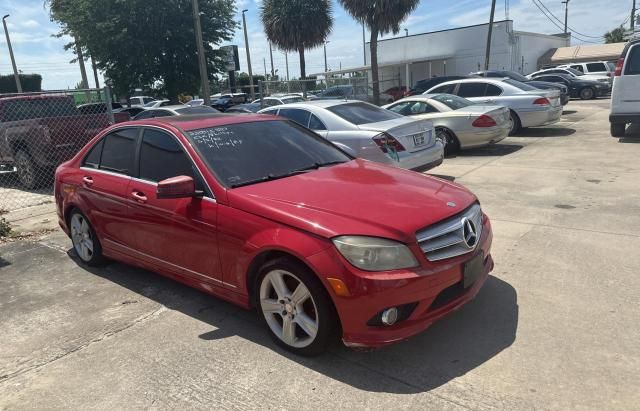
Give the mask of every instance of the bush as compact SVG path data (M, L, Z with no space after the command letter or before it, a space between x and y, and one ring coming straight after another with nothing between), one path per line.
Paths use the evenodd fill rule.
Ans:
M42 76L38 74L19 74L19 76L23 92L37 92L41 91ZM0 94L5 93L17 93L17 90L13 73L5 75L0 75Z

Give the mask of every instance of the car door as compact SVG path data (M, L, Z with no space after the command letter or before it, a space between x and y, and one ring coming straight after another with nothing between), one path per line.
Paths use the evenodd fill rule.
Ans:
M168 271L191 278L195 281L203 281L221 284L222 280L217 243L217 204L200 173L176 136L157 128L144 128L140 141L137 159L137 172L128 189L128 197L131 215L135 222L136 249L146 261ZM202 191L202 197L168 199L158 199L156 195L157 183L162 180L182 175L191 176L196 184L196 190Z
M638 113L640 102L640 42L630 47L624 60L621 75L615 77L614 89L612 95L612 102L615 113L630 113L628 114Z
M109 133L94 145L83 160L81 165L82 181L77 192L84 204L83 211L101 237L104 247L118 247L119 251L126 252L135 247L135 241L132 233L131 218L128 207L128 190L134 165L134 159L139 128L122 128Z

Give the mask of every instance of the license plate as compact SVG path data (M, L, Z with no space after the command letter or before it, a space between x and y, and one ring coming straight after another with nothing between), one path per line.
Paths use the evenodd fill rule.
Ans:
M419 146L424 145L426 141L425 138L425 134L417 134L413 136L414 144L414 146Z
M463 285L465 289L471 287L482 274L484 270L484 257L483 253L480 253L463 265Z

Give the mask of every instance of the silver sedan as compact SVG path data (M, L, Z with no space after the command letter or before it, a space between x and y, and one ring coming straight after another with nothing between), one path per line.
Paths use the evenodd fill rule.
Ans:
M422 94L438 94L443 93L452 94L469 99L475 103L498 105L504 106L510 109L510 135L514 135L523 127L532 127L548 125L559 121L563 110L560 100L560 90L540 90L526 84L510 79L478 78L470 78L442 83Z
M507 137L510 128L509 117L509 109L502 106L488 105L477 105L466 99L451 94L429 94L427 95L417 95L404 98L383 107L396 113L414 118L430 120L434 123L436 134L441 140L446 142L445 153L452 153L462 149L473 148L496 143Z
M307 102L282 105L261 110L259 113L278 115L294 121L316 132L354 156L369 160L388 164L396 167L418 171L425 171L442 163L444 156L444 144L435 136L432 121L411 119L365 102L352 100L316 100Z

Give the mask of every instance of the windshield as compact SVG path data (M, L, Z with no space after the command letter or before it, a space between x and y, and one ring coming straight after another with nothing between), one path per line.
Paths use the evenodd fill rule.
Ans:
M529 80L528 78L524 76L519 73L511 71L505 73L508 75L506 76L514 80L521 82L528 82Z
M234 124L191 131L186 134L210 169L224 185L232 188L290 176L303 171L315 169L320 166L344 162L351 160L349 156L321 137L290 121L275 120Z
M289 97L281 98L281 100L283 104L294 103L303 102L305 101L304 98L296 96L294 97Z
M155 105L156 103L156 101L154 100L149 102L145 104L144 103L144 107L151 107Z
M353 124L358 125L386 121L404 117L402 115L383 109L367 103L359 102L352 103L341 104L326 108L328 110L345 120Z
M510 79L505 79L507 80L503 80L503 82L513 86L521 90L526 91L530 91L537 90L537 88L521 82L519 81L514 80Z
M219 113L219 111L211 107L202 105L203 106L197 106L181 108L174 110L179 114L183 115L196 114L204 114Z
M573 74L577 76L584 76L584 72L583 74L581 71L571 68L565 68L565 70L566 70Z
M439 102L445 105L451 109L454 110L460 109L475 104L472 102L464 98L455 95L447 94L440 94L438 95L434 95L431 99Z

